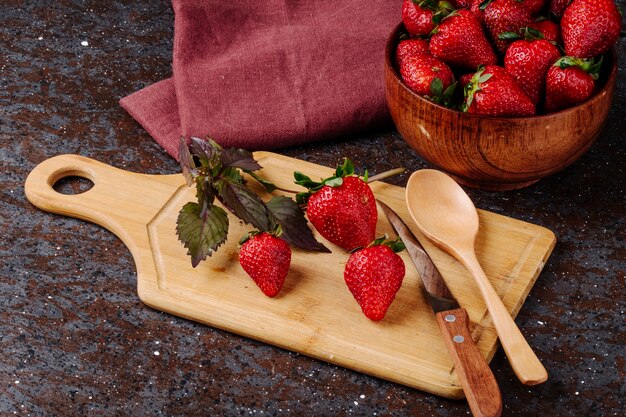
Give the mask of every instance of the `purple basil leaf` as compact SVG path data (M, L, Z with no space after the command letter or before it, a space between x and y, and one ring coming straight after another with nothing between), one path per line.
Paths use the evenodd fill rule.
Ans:
M195 137L191 137L189 148L192 154L198 158L203 165L207 165L213 167L219 159L221 148L218 144L211 140L205 140Z
M220 207L213 205L207 208L203 209L200 204L193 202L189 202L183 206L179 213L176 228L179 239L188 250L188 254L192 257L192 266L195 267L208 256L210 256L220 245L224 243L227 237L229 221L226 212Z
M304 213L297 203L291 199L283 196L276 196L266 204L268 209L282 229L282 237L285 241L294 246L302 249L311 251L330 252L330 250L316 240L304 217Z
M247 173L264 187L267 192L269 193L273 192L277 188L274 184L267 180L259 176L255 173L251 171L244 171Z
M261 169L261 167L258 162L254 160L252 153L243 149L230 148L222 150L220 158L223 166L228 167L232 167L239 168L245 171L255 171Z
M270 231L270 226L269 216L263 201L253 192L240 183L234 181L227 177L221 177L215 184L218 193L217 197L231 212L245 222L252 225L261 231Z
M182 169L183 176L184 176L188 186L192 186L197 174L196 166L188 146L184 137L181 137L179 148L179 162Z

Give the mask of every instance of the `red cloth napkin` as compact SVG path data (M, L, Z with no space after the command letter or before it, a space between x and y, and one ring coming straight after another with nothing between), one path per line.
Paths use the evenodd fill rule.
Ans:
M376 0L366 2L354 0L335 1L297 0L235 1L213 0L174 0L175 22L173 77L152 85L122 99L120 103L172 156L177 157L177 148L181 136L210 136L225 147L234 146L250 149L267 149L299 144L365 130L389 121L384 97L383 72L384 48L387 37L401 17L400 1Z

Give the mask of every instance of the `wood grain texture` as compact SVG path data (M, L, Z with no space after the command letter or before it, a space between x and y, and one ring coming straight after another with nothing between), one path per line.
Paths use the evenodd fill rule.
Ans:
M456 180L465 185L488 190L511 190L527 186L570 165L588 150L595 141L604 127L613 98L617 72L617 63L613 52L607 54L600 80L606 80L594 97L578 106L551 114L532 117L504 118L475 116L437 105L413 92L401 80L394 64L395 50L402 25L399 25L388 40L385 55L385 72L386 98L391 115L398 130L407 143L422 157L432 164L454 176Z
M194 269L186 252L175 236L175 222L180 206L195 199L195 191L186 186L182 175L154 176L125 172L90 159L74 155L62 155L45 161L35 168L27 178L25 189L28 200L41 209L94 222L112 231L129 247L137 266L139 296L144 303L154 308L378 377L450 398L463 398L463 393L433 314L424 298L419 278L406 253L401 254L407 266L407 275L385 319L377 323L369 321L344 285L342 271L349 255L329 242L330 254L308 253L294 249L291 269L281 293L275 298L265 297L237 263L237 240L249 229L233 218L227 242L217 253ZM555 244L554 234L547 229L492 213L479 211L482 227L477 239L477 252L491 282L512 316L517 314ZM482 355L489 361L497 348L495 332L476 284L461 264L435 246L410 224L413 231L437 265L450 288L475 324L472 334ZM281 187L293 189L292 172L296 169L312 177L328 176L333 169L271 153L257 152L255 156L263 167L261 174ZM403 188L375 181L372 186L375 195L407 219ZM61 178L72 175L89 178L95 185L87 192L76 195L60 195L51 186ZM392 225L379 215L378 233L393 233Z
M488 364L477 348L470 333L468 313L462 308L453 310L437 313L436 320L441 330L444 341L455 366L456 371L472 413L476 417L500 417L502 410L502 398L497 382Z

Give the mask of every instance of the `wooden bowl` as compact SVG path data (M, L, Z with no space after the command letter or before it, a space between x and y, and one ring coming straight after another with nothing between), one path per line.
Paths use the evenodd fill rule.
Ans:
M545 115L528 117L500 118L476 116L449 109L433 103L410 90L402 81L395 63L395 51L403 25L401 23L392 33L387 42L385 53L385 70L386 98L394 123L406 142L424 159L451 175L460 183L475 188L498 191L523 188L570 165L587 151L598 137L606 121L613 97L617 71L615 51L606 55L600 80L604 80L597 93L589 100L575 107Z

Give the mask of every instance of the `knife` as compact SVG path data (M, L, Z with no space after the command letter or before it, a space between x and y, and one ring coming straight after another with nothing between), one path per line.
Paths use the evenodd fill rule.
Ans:
M434 312L446 346L452 359L468 403L473 415L483 417L500 417L502 410L502 402L500 390L493 374L489 366L472 339L469 328L469 318L465 309L461 308L447 286L441 275L429 256L409 228L395 212L383 202L376 200L398 235L402 240L412 260L423 283L428 300Z

